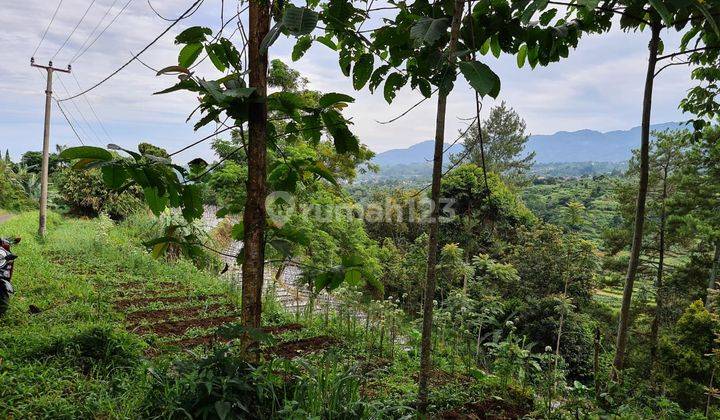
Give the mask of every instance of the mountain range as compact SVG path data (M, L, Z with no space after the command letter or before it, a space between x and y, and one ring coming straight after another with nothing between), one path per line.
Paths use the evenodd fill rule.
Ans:
M632 150L639 147L641 129L639 126L628 130L620 130L605 132L587 129L572 132L562 131L549 135L531 135L525 149L528 154L533 151L537 154L534 161L538 164L574 162L623 162L629 160L632 154ZM427 140L416 144L404 149L395 149L376 154L373 162L377 164L383 169L398 165L430 164L434 151L434 140ZM675 129L685 127L680 123L671 122L652 125L650 129L660 131L668 129ZM463 144L458 143L453 145L445 144L445 163L450 155L461 153Z

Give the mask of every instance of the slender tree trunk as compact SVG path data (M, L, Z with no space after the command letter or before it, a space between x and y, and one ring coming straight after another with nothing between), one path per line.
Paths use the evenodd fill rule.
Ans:
M260 328L262 304L261 298L264 274L264 260L266 211L265 207L266 193L266 174L267 170L266 153L267 107L265 99L267 91L267 73L268 61L267 54L261 54L260 45L269 30L270 18L270 10L268 1L254 0L249 2L249 85L256 89L256 100L250 105L249 116L249 142L247 150L248 164L247 197L243 216L244 228L244 247L245 259L243 265L242 298L242 322L245 327Z
M718 273L720 270L720 239L715 242L715 250L713 263L709 279L708 285L708 289L713 290L715 289L715 284Z
M614 380L619 379L619 374L623 367L627 343L627 334L629 326L630 308L633 289L639 263L642 244L647 191L648 187L650 123L654 77L659 49L661 24L654 23L651 28L652 34L649 46L649 55L643 102L640 159L640 178L635 215L634 230L630 257L624 289L619 321L616 345L616 351L610 377Z
M439 222L439 203L442 171L447 94L441 88L438 92L438 97L432 183L431 190L431 200L433 205L429 229L427 271L423 313L421 348L421 355L418 390L418 396L419 402L418 407L420 415L424 416L427 412L428 380L431 368L432 334L433 302L436 288L436 275L437 253ZM464 6L464 0L456 0L455 3L448 50L448 59L453 60Z
M595 330L594 343L594 352L593 365L594 379L595 397L596 401L599 401L600 395L599 366L600 342L600 328L596 326Z
M708 390L706 403L705 410L705 417L709 417L709 411L712 399L712 393L711 391L713 387L714 378L716 370L715 366L711 373L710 381L708 386Z
M666 213L667 185L668 167L669 163L665 164L663 175L662 199L661 208L659 235L659 259L656 280L656 294L655 299L656 303L655 314L651 328L651 341L650 356L651 360L650 367L652 371L655 364L657 353L657 348L660 319L662 315L663 307L663 300L661 294L661 290L663 286L665 247Z

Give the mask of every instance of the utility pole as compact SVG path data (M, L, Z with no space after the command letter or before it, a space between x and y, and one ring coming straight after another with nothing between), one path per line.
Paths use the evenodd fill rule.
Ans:
M38 232L39 236L44 237L46 228L47 199L48 193L49 161L50 122L52 93L52 76L54 71L58 71L70 74L71 68L69 64L67 69L54 68L51 60L47 66L35 64L33 56L30 62L32 67L42 68L46 70L47 76L45 109L44 124L43 150L41 172L41 191L39 207L39 225Z

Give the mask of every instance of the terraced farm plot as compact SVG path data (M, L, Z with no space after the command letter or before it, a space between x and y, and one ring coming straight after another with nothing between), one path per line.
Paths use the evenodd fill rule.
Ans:
M212 273L197 269L187 261L168 263L152 259L139 244L138 231L146 235L147 226L135 226L132 221L117 225L107 219L83 220L63 219L52 213L49 221L48 237L41 243L34 235L37 213L21 214L0 225L0 235L24 237L14 250L19 256L13 281L17 292L7 316L0 320L0 418L139 418L149 387L148 368L183 355L185 350L200 351L227 339L218 334L218 328L236 323L240 315L240 298L235 286ZM276 324L263 329L275 339L262 352L268 357L289 357L321 350L336 344L336 340L317 336L317 332L286 321L293 317L274 314L273 320Z

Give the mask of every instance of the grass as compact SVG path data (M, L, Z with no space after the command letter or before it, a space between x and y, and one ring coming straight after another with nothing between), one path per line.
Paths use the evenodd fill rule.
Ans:
M50 213L46 240L36 238L37 212L20 213L0 226L0 236L21 236L23 241L12 249L18 254L13 281L16 291L7 314L0 321L0 418L143 418L170 415L188 401L187 386L203 391L192 375L178 381L174 363L185 358L194 366L203 361L180 351L184 348L200 355L213 355L201 339L216 336L216 327L229 323L239 314L239 295L228 282L183 260L172 263L152 259L140 244L155 229L146 217L136 217L119 225L103 217L91 220L68 219ZM283 403L290 417L322 412L328 407L335 411L357 402L380 418L410 412L415 399L418 364L417 343L403 351L398 344L391 353L387 342L379 349L376 330L364 331L364 326L332 314L327 325L320 312L313 317L300 316L301 328L276 334L274 342L263 346L267 359L274 359L272 345L285 357L302 356L292 365L293 391ZM433 375L430 400L435 410L442 411L472 400L483 401L503 389L491 379L477 380L454 370L444 371L439 360ZM269 296L264 303L263 319L265 324L285 324L297 320ZM318 353L310 354L304 344L321 342ZM352 393L342 386L353 383ZM308 402L311 394L319 397Z
M22 236L22 242L12 248L18 256L13 281L16 291L7 314L0 322L0 418L138 418L148 387L147 368L151 363L145 353L169 339L151 333L143 336L127 331L124 324L124 312L136 309L160 309L170 306L159 303L120 310L112 303L122 294L130 292L125 285L141 285L144 289L137 292L144 296L151 292L162 293L167 284L183 285L176 291L167 289L167 294L184 296L217 295L214 301L239 308L239 298L228 284L184 261L170 264L152 259L139 245L138 234L148 228L138 221L117 226L108 219L82 220L63 219L54 213L49 216L47 239L41 241L35 236L37 212L22 213L0 225L0 236ZM33 314L35 307L41 312ZM188 333L201 333L191 329Z

